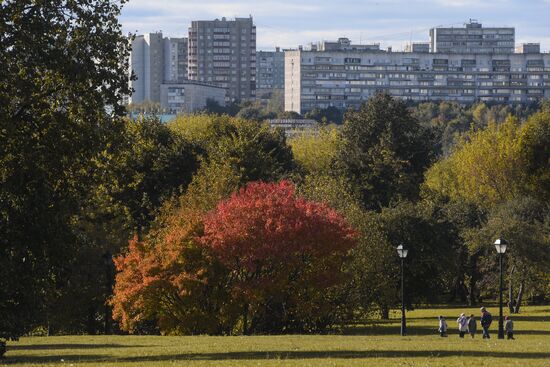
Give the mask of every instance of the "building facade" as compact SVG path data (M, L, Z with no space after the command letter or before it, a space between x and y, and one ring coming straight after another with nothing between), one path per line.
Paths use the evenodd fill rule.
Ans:
M130 76L133 71L136 78L135 80L130 80L130 86L134 91L129 100L130 103L140 103L144 101L160 102L160 85L164 80L164 50L162 33L150 33L137 36L132 41L132 50L130 56Z
M533 102L546 97L550 97L550 54L534 53L484 54L462 53L389 52L331 51L326 52L295 50L285 52L285 110L302 114L315 108L326 108L332 106L340 109L355 108L378 91L386 91L397 97L414 101L439 101L444 100L468 103L479 101L506 103L520 103Z
M287 138L289 138L294 136L317 128L319 125L316 120L308 119L271 119L267 121L271 128L278 128L283 130Z
M164 41L164 82L182 82L187 80L188 46L188 38L164 38L163 43Z
M130 103L139 103L148 101L160 103L161 95L161 83L184 82L187 78L187 51L188 47L186 38L164 38L161 32L157 32L136 36L132 43L132 50L130 54L130 76L132 72L136 78L135 80L130 80L130 85L134 91L129 100Z
M273 90L284 90L284 52L279 49L281 48L276 48L276 51L257 51L256 56L256 96L261 99L270 95Z
M193 21L189 30L188 65L188 80L211 83L226 89L228 100L249 100L255 98L256 82L256 28L253 23L252 17L248 18L237 18L231 21L224 18L211 21Z
M470 53L503 54L513 53L515 46L515 28L486 28L476 21L471 20L461 28L432 28L430 31L430 42L431 52L438 53L459 53L457 54Z
M162 109L168 113L175 114L184 112L191 113L205 108L209 99L215 101L221 106L225 106L225 101L226 91L224 88L199 82L186 81L179 83L165 83L161 85L161 91L160 104Z

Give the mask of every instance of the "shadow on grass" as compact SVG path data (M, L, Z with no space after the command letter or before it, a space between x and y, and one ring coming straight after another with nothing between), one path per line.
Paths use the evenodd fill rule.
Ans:
M550 321L550 316L523 316L520 314L513 314L512 317L513 320L521 322L521 321L534 322L546 322ZM414 317L409 320L435 320L437 323L437 317ZM449 315L442 314L448 321L453 320L459 316ZM498 313L496 316L493 312L493 322L498 322ZM395 322L399 322L399 320L392 319L394 320L385 320L383 321ZM480 318L478 315L475 315L478 322Z
M355 326L357 327L344 328L341 333L342 335L357 336L383 336L400 335L400 326L385 326L381 327L371 326ZM436 327L428 327L409 325L407 331L408 336L421 336L432 335L436 336L439 334ZM524 330L518 329L513 333L516 335L550 335L550 330ZM458 330L448 330L449 337L458 336ZM498 331L497 327L490 329L491 334L497 335ZM481 336L481 330L479 327L478 330L477 335Z
M45 350L68 349L100 349L123 348L140 348L146 346L138 345L110 344L79 344L65 343L63 344L45 344L23 345L12 345L8 344L7 349L8 351L17 350ZM151 345L147 346L151 348Z
M363 326L347 327L342 330L342 335L354 335L375 336L400 335L400 325L384 326L376 326ZM409 326L407 330L409 336L420 335L438 335L437 327L417 327Z
M2 365L32 364L56 363L85 362L105 362L109 360L109 356L103 355L61 355L39 356L10 356L9 351L1 361Z
M263 360L338 359L397 358L429 358L452 357L482 357L516 359L550 359L550 352L505 352L483 351L430 351L424 350L402 351L396 350L350 351L283 351L235 352L211 353L195 353L171 355L122 357L110 360L107 356L68 355L64 356L18 356L5 358L4 363L11 364L26 364L30 363L39 364L51 362L60 362L61 358L66 362L118 362L137 363L171 361L188 361L195 360L212 361L235 360Z

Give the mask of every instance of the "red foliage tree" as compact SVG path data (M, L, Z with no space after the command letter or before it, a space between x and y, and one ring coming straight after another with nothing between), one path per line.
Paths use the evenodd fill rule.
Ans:
M334 318L335 307L330 295L330 288L342 282L341 266L346 255L355 242L355 235L352 229L336 211L323 204L307 201L296 196L294 185L286 180L279 183L251 183L227 200L220 202L215 210L204 218L204 235L198 240L225 265L231 277L232 295L242 303L244 330L254 332L272 332L317 330L331 323Z

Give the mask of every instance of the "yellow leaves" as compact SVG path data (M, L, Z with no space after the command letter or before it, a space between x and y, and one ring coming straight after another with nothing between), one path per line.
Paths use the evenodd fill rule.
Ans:
M524 174L522 170L522 162L518 147L518 141L519 125L516 119L510 117L500 125L492 122L483 130L471 131L468 139L447 158L438 162L427 172L425 184L427 188L454 199L460 198L485 206L489 206L516 197L524 181Z
M314 131L303 132L289 140L295 158L304 168L310 172L329 172L331 165L335 158L340 142L340 137L338 129L334 125Z

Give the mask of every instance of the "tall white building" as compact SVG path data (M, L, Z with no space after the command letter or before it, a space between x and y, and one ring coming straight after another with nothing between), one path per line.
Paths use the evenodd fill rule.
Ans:
M211 21L193 21L189 30L189 53L188 74L189 80L211 83L227 89L227 97L231 100L249 100L255 98L256 82L256 28L253 23L252 17L248 18L237 18L231 21L224 18Z
M162 33L150 33L142 35L136 36L132 43L132 50L130 56L130 73L133 72L137 80L130 80L130 86L134 91L130 99L130 103L138 103L146 101L160 102L160 86L164 79L164 50Z
M160 102L160 91L162 83L182 82L187 79L187 38L164 38L161 32L157 32L136 36L132 43L132 50L130 54L130 68L137 80L131 80L130 85L134 91L129 100L132 103L140 103L145 101Z

